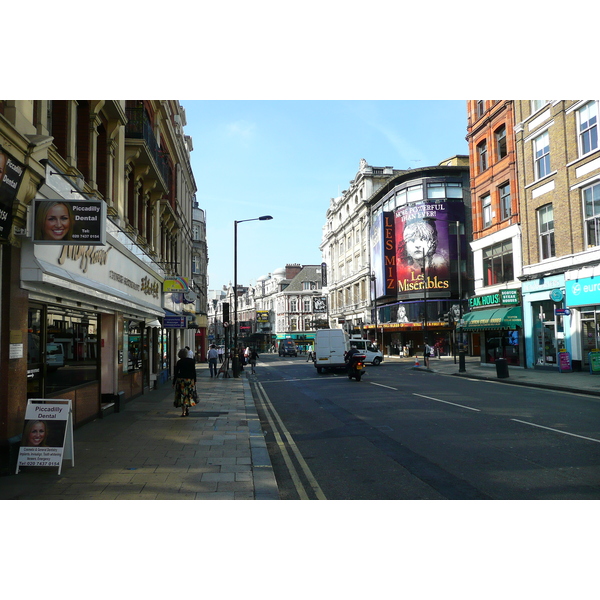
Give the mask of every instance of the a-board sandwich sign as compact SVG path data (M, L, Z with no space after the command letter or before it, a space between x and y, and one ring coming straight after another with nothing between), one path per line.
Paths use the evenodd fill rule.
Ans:
M70 459L74 467L73 434L71 400L56 400L30 399L27 404L24 427L18 459L16 474L21 467L57 467L60 475L63 459Z

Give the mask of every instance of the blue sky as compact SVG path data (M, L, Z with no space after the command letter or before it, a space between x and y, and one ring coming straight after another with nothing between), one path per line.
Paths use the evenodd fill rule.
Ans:
M338 196L355 176L362 157L372 166L402 169L434 165L456 154L466 154L466 101L398 101L274 100L182 101L187 117L186 134L192 136L194 148L191 157L199 205L206 211L209 260L209 289L219 289L233 280L233 222L269 214L274 220L238 224L238 284L246 285L288 263L320 264L322 257L319 249L325 217L331 198Z

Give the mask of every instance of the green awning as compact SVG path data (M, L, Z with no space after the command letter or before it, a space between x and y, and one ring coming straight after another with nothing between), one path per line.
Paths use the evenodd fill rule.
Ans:
M522 327L522 310L520 306L514 306L510 307L501 307L492 309L473 311L464 315L462 329L464 331L490 330L505 329L514 329L517 327Z

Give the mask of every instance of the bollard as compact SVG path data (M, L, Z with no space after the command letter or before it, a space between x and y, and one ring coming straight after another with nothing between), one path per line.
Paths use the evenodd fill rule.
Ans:
M459 372L462 373L466 372L465 356L465 352L460 350L459 355Z
M233 355L231 361L232 359L232 376L235 378L240 377L239 357L237 355Z

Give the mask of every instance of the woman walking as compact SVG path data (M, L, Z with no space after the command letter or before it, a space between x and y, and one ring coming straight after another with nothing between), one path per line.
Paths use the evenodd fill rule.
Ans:
M173 386L175 390L175 397L174 406L183 408L181 416L184 417L189 415L189 407L196 404L195 392L196 380L196 373L195 362L193 358L188 358L188 351L182 348L178 353L179 359L176 364L173 380Z

